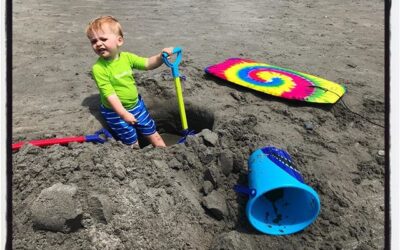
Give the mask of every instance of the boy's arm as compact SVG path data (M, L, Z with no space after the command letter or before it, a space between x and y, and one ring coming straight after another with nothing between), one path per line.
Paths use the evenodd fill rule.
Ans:
M133 124L137 122L136 118L124 108L120 100L116 94L113 94L109 96L108 95L107 99L114 111L125 121L130 124Z
M146 68L147 70L151 70L157 68L162 65L163 61L162 60L162 53L165 52L169 55L171 55L173 50L173 47L167 47L169 48L164 48L161 53L158 54L153 56L149 57L147 61Z

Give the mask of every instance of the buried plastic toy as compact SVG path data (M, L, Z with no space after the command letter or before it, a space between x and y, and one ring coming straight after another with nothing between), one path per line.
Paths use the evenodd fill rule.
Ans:
M248 195L249 199L246 206L246 214L253 227L263 233L275 235L285 235L295 233L304 229L316 220L320 210L320 201L317 193L309 186L305 184L299 171L295 169L289 154L283 150L272 147L264 147L253 152L248 161L249 168L248 181L248 187L236 185L234 191Z
M162 54L162 59L165 64L172 70L172 75L174 79L176 92L179 111L182 127L182 132L183 136L178 142L178 143L182 143L186 141L187 136L196 134L194 130L189 130L186 115L184 103L180 78L180 75L178 67L182 58L182 49L179 47L175 47L173 50L173 54L176 54L176 58L174 62L172 64L168 59L168 54L164 52Z
M48 139L34 140L27 142L19 142L12 144L12 150L18 150L26 143L41 147L49 146L57 144L61 145L65 145L72 142L77 142L81 143L86 142L103 143L106 142L109 138L113 138L109 131L104 128L103 128L93 133L95 134L91 134L84 136L72 137L58 138Z

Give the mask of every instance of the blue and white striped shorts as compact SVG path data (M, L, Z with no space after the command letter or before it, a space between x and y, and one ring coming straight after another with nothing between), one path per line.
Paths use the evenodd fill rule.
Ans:
M126 123L117 113L112 110L107 108L102 105L101 106L100 110L103 117L106 121L109 126L112 130L124 144L130 145L136 143L138 139L136 131L145 136L153 135L156 131L156 126L154 120L150 116L146 107L140 95L139 96L139 100L135 107L127 111L134 115L137 121L134 125Z

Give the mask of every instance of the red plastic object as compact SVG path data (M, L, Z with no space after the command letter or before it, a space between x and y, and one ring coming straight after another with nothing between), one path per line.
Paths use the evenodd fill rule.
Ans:
M12 150L18 150L26 143L28 143L36 146L43 147L57 144L64 145L73 142L77 142L81 143L86 141L86 140L85 136L81 136L77 137L72 137L58 138L50 139L34 140L27 142L19 142L12 144Z

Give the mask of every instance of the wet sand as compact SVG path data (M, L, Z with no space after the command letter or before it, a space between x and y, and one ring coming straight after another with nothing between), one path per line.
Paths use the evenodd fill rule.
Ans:
M125 33L124 50L148 57L169 46L182 46L184 57L179 69L186 78L183 87L189 127L203 133L188 139L185 144L173 145L163 149L147 147L134 151L114 140L102 144L83 143L39 148L28 145L13 154L13 245L15 249L332 249L383 249L384 242L384 129L349 111L341 101L333 105L318 105L284 100L230 84L206 75L203 68L231 57L243 57L316 75L344 85L347 91L342 100L351 110L378 124L384 123L384 1L378 1L269 1L178 1L77 1L13 1L13 142L91 134L104 126L98 110L99 96L89 71L96 58L84 33L85 26L94 17L109 14L119 18ZM303 231L290 236L276 237L259 233L249 223L245 214L247 198L232 191L235 184L247 185L247 159L253 150L270 145L284 149L290 154L307 183L318 192L321 202L321 213L315 222ZM163 66L153 71L134 71L138 87L162 133L179 135L180 123L173 82L168 68ZM66 228L54 226L53 217L65 218ZM74 204L69 208L51 207L56 200ZM37 202L48 192L55 192L52 200ZM209 201L214 196L219 198L213 203Z

